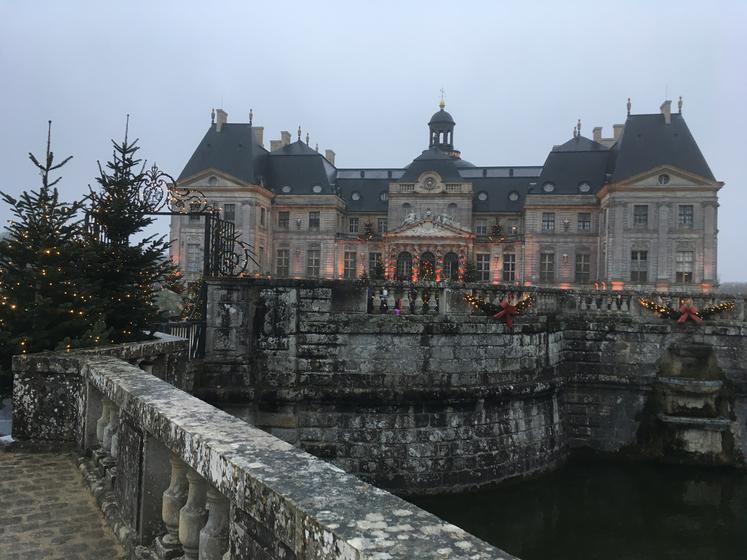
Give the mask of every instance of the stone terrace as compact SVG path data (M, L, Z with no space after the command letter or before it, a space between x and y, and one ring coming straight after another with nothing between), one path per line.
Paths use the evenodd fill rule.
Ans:
M124 551L106 524L93 496L85 486L72 454L5 452L0 451L0 543L0 560L42 559L49 560L94 560L123 558Z

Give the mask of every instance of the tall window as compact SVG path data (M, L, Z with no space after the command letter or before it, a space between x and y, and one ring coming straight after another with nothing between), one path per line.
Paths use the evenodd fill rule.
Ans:
M349 220L349 233L358 233L359 229L359 218L357 217L350 217Z
M289 230L289 211L280 211L278 214L278 225L279 229L284 230Z
M388 227L388 223L387 218L378 218L377 223L377 230L379 234L383 234L387 232Z
M264 257L264 250L265 250L263 246L258 246L257 259L258 263L258 269L260 273L263 271Z
M692 228L694 223L694 209L693 205L679 205L678 210L678 226L686 228Z
M277 249L276 256L276 272L278 276L289 276L289 249L285 248L280 248L282 249Z
M551 212L544 212L542 215L542 231L549 232L555 230L555 213Z
M311 247L307 249L307 269L306 273L308 277L320 277L320 249L315 247Z
M591 213L578 213L578 225L577 229L581 232L587 232L591 231Z
M503 269L502 280L505 282L514 282L516 279L515 271L516 273L516 255L513 253L504 253L503 258Z
M309 230L315 231L319 231L320 219L320 211L310 211L309 214Z
M676 283L691 283L693 280L694 251L678 251L676 254L675 259Z
M345 251L344 256L344 278L349 279L356 279L356 253L352 251Z
M454 203L450 203L447 207L447 215L453 220L455 220L457 215L458 206Z
M646 283L648 280L648 255L647 251L635 250L631 252L631 277L630 275L631 282L640 283Z
M236 204L223 204L223 219L229 222L235 223L236 215Z
M443 259L443 263L442 267L443 271L442 279L448 280L452 280L457 281L459 278L459 265L458 256L453 252L449 252L444 255Z
M550 283L555 281L555 254L551 252L544 252L540 254L540 281L544 283Z
M402 206L402 221L404 221L410 217L411 216L409 216L412 211L412 206L408 203L404 203Z
M410 281L412 277L412 255L408 252L401 252L398 256L397 260L396 269L396 280Z
M633 223L634 227L641 228L647 227L648 223L648 205L634 205L633 210Z
M479 236L483 236L487 235L487 222L484 220L476 220L475 225L475 234Z
M190 273L197 273L201 271L201 266L203 254L200 244L188 243L187 246L187 255L186 270Z
M260 226L262 227L266 227L266 208L262 207L260 209Z
M576 254L575 261L575 279L576 283L589 283L591 278L590 270L591 266L590 264L591 260L589 254L580 253L582 254Z
M369 259L368 272L369 276L373 276L377 268L377 264L382 262L382 253L378 252L369 252Z
M478 280L488 282L486 281L490 281L490 254L476 254L476 265Z

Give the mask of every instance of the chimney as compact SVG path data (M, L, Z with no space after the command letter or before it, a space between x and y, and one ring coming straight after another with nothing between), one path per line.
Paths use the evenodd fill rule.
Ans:
M335 155L336 155L334 151L330 149L326 149L328 150L325 150L325 158L333 165L335 165Z
M624 129L624 124L614 124L613 127L613 138L616 142L617 141L621 135Z
M602 133L603 127L599 126L593 128L593 141L599 143L601 143L602 139Z
M291 136L290 132L286 131L281 131L281 141L283 146L290 144L291 140Z
M216 132L220 132L223 126L223 125L227 123L227 113L222 109L216 109Z
M263 137L264 127L252 127L253 133L254 131L254 136L255 140L258 145L263 147Z
M671 124L671 100L665 100L660 107L661 112L664 117L665 124Z
M284 146L281 140L271 140L270 145L270 151L275 151L280 149Z

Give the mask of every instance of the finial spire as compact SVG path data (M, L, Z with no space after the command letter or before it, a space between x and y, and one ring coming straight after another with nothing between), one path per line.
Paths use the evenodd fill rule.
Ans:
M679 96L678 103L678 111L681 115L682 112L682 108L683 104L682 96Z
M578 126L574 125L573 130L572 136L575 140L577 137L577 127Z
M297 132L298 136L298 141L302 140L301 139L302 129L301 131L301 127L299 124Z
M444 96L445 92L443 88L441 88L440 93L441 93L441 97L439 102L439 106L442 111L445 107L445 103Z
M215 122L215 110L213 107L211 110L211 124L214 124Z
M309 144L309 134L307 131L305 139L306 141L307 147Z
M319 147L317 142L315 145L315 151L317 152L319 151Z
M631 112L631 108L632 106L630 97L628 97L627 100L627 116L630 116Z
M579 118L577 122L577 135L580 136L581 134L581 119Z
M253 121L253 109L250 108L249 115L249 124L252 125Z

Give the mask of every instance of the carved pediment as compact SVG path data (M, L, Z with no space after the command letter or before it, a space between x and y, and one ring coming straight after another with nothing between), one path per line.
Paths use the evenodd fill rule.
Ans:
M388 234L388 238L409 237L438 238L466 238L472 236L471 232L433 218L426 218L412 223L406 223Z
M713 182L701 177L671 166L660 166L626 180L620 185L643 188L652 188L650 187L665 188L672 187L676 188L699 187L713 184Z

